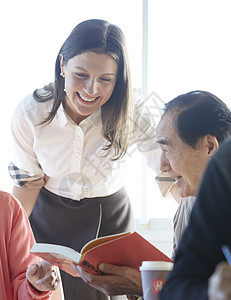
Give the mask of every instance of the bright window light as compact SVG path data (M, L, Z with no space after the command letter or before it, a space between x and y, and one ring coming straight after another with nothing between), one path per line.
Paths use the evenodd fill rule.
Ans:
M2 115L0 119L1 138L0 175L0 189L11 192L12 184L7 171L7 167L11 157L10 140L10 123L11 115L16 106L25 95L53 80L54 66L57 53L63 42L74 26L85 19L94 18L101 18L118 25L123 31L126 36L131 67L133 86L139 89L142 85L142 0L119 0L115 1L105 0L96 1L56 0L13 0L2 3L2 15L0 21L1 31L1 79ZM148 95L154 93L164 101L168 101L179 94L196 89L207 90L215 94L229 104L231 97L230 87L231 55L230 31L231 23L229 4L230 0L164 0L149 0L148 7ZM142 186L142 171L143 166L141 156L137 153L129 160L127 173L126 186L132 201L136 218L140 218L143 192L145 187L147 195L147 218L172 218L177 206L172 198L163 199L154 180L155 175L153 171L148 170L146 187Z

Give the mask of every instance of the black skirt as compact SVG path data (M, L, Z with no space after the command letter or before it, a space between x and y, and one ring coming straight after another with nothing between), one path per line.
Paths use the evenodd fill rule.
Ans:
M105 197L85 198L78 201L59 196L42 187L29 220L37 242L52 243L68 246L80 252L81 248L89 241L95 238L107 235L119 233L126 231L133 231L135 227L133 214L128 196L124 188L113 194ZM92 288L88 285L79 277L73 277L65 272L61 271L65 300L87 300L126 299L126 296L116 296L110 297Z

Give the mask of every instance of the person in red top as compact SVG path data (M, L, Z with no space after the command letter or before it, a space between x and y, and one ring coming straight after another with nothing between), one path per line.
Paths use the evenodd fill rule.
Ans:
M45 261L41 261L38 257L30 253L30 249L35 242L33 234L26 214L19 201L6 192L0 191L0 300L20 300L41 299L46 300L51 299L53 290L57 288L60 280L58 268Z

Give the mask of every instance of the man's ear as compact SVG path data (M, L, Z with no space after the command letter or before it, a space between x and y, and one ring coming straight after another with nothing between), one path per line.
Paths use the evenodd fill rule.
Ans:
M205 136L207 145L208 152L207 152L210 157L213 155L214 155L215 151L219 148L219 144L217 138L215 136L209 135L207 135Z

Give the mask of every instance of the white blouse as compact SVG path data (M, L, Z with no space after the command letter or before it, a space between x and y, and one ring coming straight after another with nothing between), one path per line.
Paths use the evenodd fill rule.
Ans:
M9 167L10 174L16 185L31 188L40 188L43 186L50 191L61 196L77 200L87 197L109 196L119 190L124 184L122 175L126 164L126 159L137 149L145 155L148 164L158 173L160 152L159 147L156 142L155 130L156 126L156 121L160 116L160 110L158 107L155 113L146 100L143 94L136 92L135 97L135 112L134 125L135 129L131 144L126 155L119 160L113 161L111 159L114 155L114 151L110 150L109 154L105 156L106 152L103 149L107 142L101 133L102 126L101 119L101 108L84 120L78 125L73 122L70 117L66 114L62 105L59 108L53 120L49 124L43 125L38 124L48 116L54 101L40 102L35 101L32 94L28 95L18 106L15 111L12 118L12 129L14 156Z

